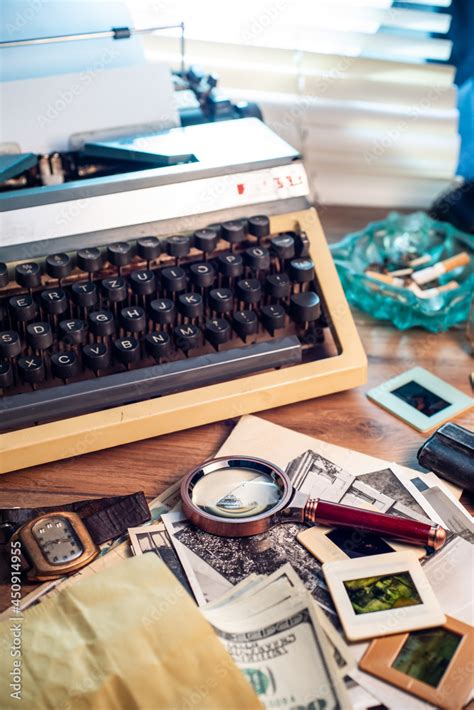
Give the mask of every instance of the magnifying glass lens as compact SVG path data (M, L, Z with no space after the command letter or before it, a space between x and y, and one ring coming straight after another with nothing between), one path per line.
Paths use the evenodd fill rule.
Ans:
M223 518L246 518L262 514L274 508L280 501L283 495L283 488L274 475L267 474L246 468L222 468L203 476L194 484L191 494L192 502L206 513Z

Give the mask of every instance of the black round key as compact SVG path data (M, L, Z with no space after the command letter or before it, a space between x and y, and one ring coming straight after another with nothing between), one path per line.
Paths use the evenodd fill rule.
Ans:
M250 335L255 334L258 330L258 320L254 311L248 310L243 310L234 313L232 319L232 325L237 334L242 338L244 338Z
M117 303L121 303L127 299L127 285L125 281L122 277L118 276L116 277L103 279L101 283L103 293L110 302Z
M48 322L34 322L27 325L26 330L28 344L35 350L45 350L52 346L53 340L53 335L51 327Z
M14 296L9 299L9 305L12 316L16 321L26 322L34 320L37 311L36 304L30 295L21 295L19 296Z
M261 310L261 319L264 326L270 333L273 333L274 331L285 327L286 311L280 304L265 305Z
M63 341L64 342L71 345L77 345L85 342L87 335L87 325L83 320L77 319L71 319L67 320L64 320L59 323L59 329L60 335Z
M273 253L281 260L293 259L295 256L295 240L293 235L289 233L280 233L271 239L270 245Z
M72 261L66 253L60 253L47 256L45 263L46 272L53 278L61 279L66 277L72 272Z
M291 281L286 273L279 274L272 274L267 276L265 284L266 289L271 297L284 299L289 296L291 289Z
M11 331L6 331L0 332L0 357L9 358L15 357L21 353L22 347L20 338L19 334L15 331L9 330Z
M308 257L310 253L310 244L309 239L305 231L301 231L295 234L295 241L296 255L299 257Z
M256 304L261 300L262 294L260 281L256 279L242 279L237 282L236 293L239 300L247 304Z
M194 238L194 246L199 250L203 252L208 254L215 250L219 240L219 235L217 230L209 227L208 228L195 231L193 236Z
M153 357L157 359L157 360L168 355L171 349L171 340L169 334L165 332L160 332L154 331L145 335L145 340L147 352Z
M25 263L17 265L15 269L15 281L21 286L25 288L35 288L41 285L41 269L39 264L33 262L31 263Z
M240 243L245 240L246 236L246 222L243 220L233 220L222 223L221 228L221 235L223 239L232 244Z
M146 236L148 237L143 237L137 240L137 254L143 259L150 262L156 259L160 256L161 252L161 243L159 239L155 237L151 236Z
M2 262L0 262L0 288L2 288L8 285L9 281L8 270L6 264Z
M242 256L239 254L226 253L228 254L220 254L217 261L219 270L223 275L233 279L243 274L244 266Z
M138 340L133 337L126 337L122 338L119 338L114 341L114 354L116 359L123 364L128 365L138 361L140 358L140 346Z
M72 351L64 352L53 353L51 357L51 370L53 376L63 379L68 379L77 375L80 371L80 365L76 354Z
M195 263L190 266L189 270L191 282L199 288L208 288L214 284L216 276L215 270L212 264L203 262L201 263Z
M111 356L109 348L103 343L85 344L82 349L84 366L95 372L108 368L111 361Z
M107 246L107 258L110 263L118 267L128 265L132 259L132 248L129 242L115 242Z
M103 256L99 248L93 247L80 250L77 253L77 265L82 270L89 273L94 273L101 270L103 263Z
M269 218L265 215L256 215L248 219L248 232L252 235L261 238L268 236L270 233L270 222Z
M289 274L292 281L298 283L304 283L309 282L314 279L314 265L311 259L303 256L302 258L292 259L289 265Z
M290 305L290 314L295 321L301 323L317 321L321 314L321 305L319 296L315 293L311 291L295 294L291 296Z
M163 288L167 291L174 293L185 290L186 286L186 275L184 270L178 266L173 267L166 267L161 270L161 280Z
M96 284L91 281L85 281L87 282L73 284L71 288L72 298L75 303L80 307L87 308L95 306L98 300L98 293Z
M202 296L196 293L183 293L178 298L178 310L182 315L192 319L202 317L204 308Z
M244 256L245 263L252 269L258 271L264 271L270 269L270 252L265 248L258 246L253 246L245 251Z
M167 238L166 243L166 250L169 255L176 258L180 258L186 256L189 252L192 245L192 241L191 237L183 235L170 236L172 237Z
M176 347L186 353L192 349L200 346L202 339L202 333L199 327L192 324L183 324L174 328L173 334Z
M58 315L64 313L68 307L68 302L64 289L58 288L54 289L45 290L41 292L41 303L44 310L51 315Z
M135 294L142 296L150 295L155 292L156 288L155 273L150 270L135 270L130 275L130 284L132 289Z
M175 318L175 306L173 301L169 299L164 298L153 300L150 304L149 313L152 320L156 323L163 325L173 323Z
M122 327L128 332L133 333L140 333L146 329L146 322L147 320L145 312L143 308L134 306L130 306L122 309L120 314Z
M212 310L220 314L232 312L234 295L231 290L226 288L221 288L219 289L212 289L209 294L209 305Z
M38 356L32 356L28 355L19 358L17 362L18 371L23 382L31 384L37 384L45 379L45 371L44 362L42 358Z
M90 330L95 336L102 337L106 337L111 335L114 333L115 327L113 314L107 310L100 310L90 313L88 317Z
M14 380L13 375L13 368L9 362L4 362L0 361L0 388L8 387L12 385Z
M220 318L207 320L205 328L205 337L212 345L216 347L229 341L231 337L231 328L227 320Z

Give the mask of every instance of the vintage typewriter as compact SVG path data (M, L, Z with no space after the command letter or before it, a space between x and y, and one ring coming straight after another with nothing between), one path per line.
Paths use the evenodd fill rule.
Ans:
M90 151L47 157L50 184L40 184L37 163L21 165L21 177L6 172L0 190L1 245L0 250L0 471L5 472L343 390L365 382L366 359L315 210L309 205L307 180L300 156L258 119L226 116L227 120L188 125L153 135L152 148L157 162L151 166L111 157L101 144ZM55 181L55 162L62 179Z

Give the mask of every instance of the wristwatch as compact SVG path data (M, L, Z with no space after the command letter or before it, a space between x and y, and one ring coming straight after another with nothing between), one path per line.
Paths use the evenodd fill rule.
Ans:
M101 498L42 508L20 508L0 509L0 581L8 581L12 574L13 560L20 561L21 571L31 581L47 581L75 573L98 556L100 544L124 534L129 527L138 526L150 520L150 512L143 492L137 492L130 495Z

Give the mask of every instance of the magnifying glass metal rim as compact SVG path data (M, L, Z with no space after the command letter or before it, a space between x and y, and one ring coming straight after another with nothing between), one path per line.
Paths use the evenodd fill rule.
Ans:
M289 504L295 492L286 473L270 462L256 457L238 456L225 456L210 460L192 470L182 481L180 491L183 511L186 517L195 525L206 532L216 535L228 537L243 537L257 534L267 531L271 526L273 516ZM257 515L244 518L225 518L207 513L193 503L191 496L192 489L191 485L195 479L200 480L201 477L225 468L240 468L254 470L255 472L278 477L282 485L283 492L280 501L271 509Z

